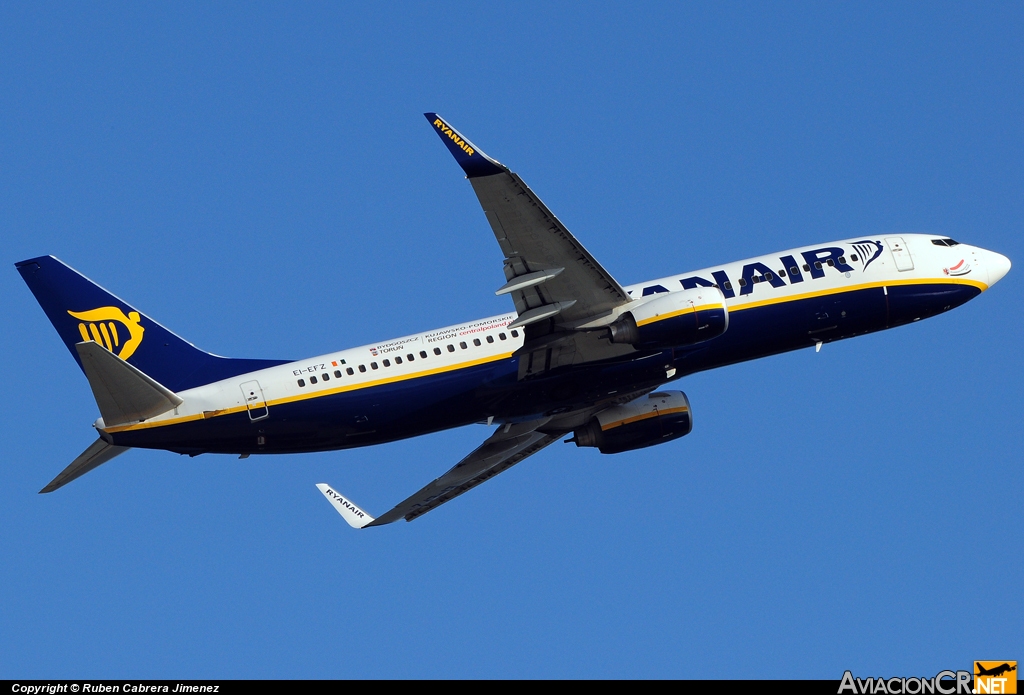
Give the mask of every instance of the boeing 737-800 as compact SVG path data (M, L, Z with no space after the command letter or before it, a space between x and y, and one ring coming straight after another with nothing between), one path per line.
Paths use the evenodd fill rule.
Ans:
M622 287L514 172L482 152L436 113L425 115L468 177L503 255L504 282L495 293L512 297L514 312L297 361L222 358L200 350L50 255L29 259L15 265L90 382L101 416L94 424L100 437L40 492L51 492L134 446L193 455L217 453L242 455L321 451L366 446L480 422L495 426L491 436L453 468L376 519L324 483L317 486L349 523L358 528L417 518L562 438L610 454L667 442L691 432L691 406L685 394L662 385L696 372L899 326L951 310L988 289L1009 271L1007 257L942 236L919 234L873 235L809 246Z

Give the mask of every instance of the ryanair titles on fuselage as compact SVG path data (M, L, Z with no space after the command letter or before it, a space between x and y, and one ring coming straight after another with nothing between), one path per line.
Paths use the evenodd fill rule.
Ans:
M775 289L795 284L826 277L826 267L832 267L841 272L848 274L858 271L851 263L859 263L861 272L882 253L883 247L880 241L864 240L855 242L857 248L869 251L851 252L849 258L844 247L832 246L798 252L801 257L799 263L792 253L780 257L778 267L772 267L759 260L748 262L743 265L738 278L734 280L725 269L701 272L711 277L692 275L679 279L682 289L692 289L717 286L726 298L743 297L752 294L757 284L766 283ZM660 283L642 286L642 297L671 290Z
M442 133L448 137L458 146L471 157L474 153L473 148L467 143L459 137L457 133L440 119L439 118L435 118L433 125L439 129Z

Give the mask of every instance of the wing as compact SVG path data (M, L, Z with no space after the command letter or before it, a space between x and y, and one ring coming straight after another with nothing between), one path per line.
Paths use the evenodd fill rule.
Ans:
M628 402L648 393L654 388L647 388L598 403L593 406L550 417L545 417L522 423L508 423L499 426L487 440L447 472L400 503L387 513L376 519L326 484L321 482L317 487L348 523L356 529L387 524L403 519L411 521L494 477L589 421L594 414L612 405Z
M380 517L374 518L325 484L317 484L318 488L350 525L356 528L385 525L403 519L411 521L497 475L552 443L569 430L563 428L540 430L552 420L546 417L523 423L501 425L487 440L442 476L436 479Z
M543 334L591 321L630 301L628 294L515 173L483 153L436 113L426 113L427 117L469 178L504 255L504 271L507 282L496 294L511 294L519 315L512 327L528 325L550 320L549 330L530 332Z
M610 398L592 406L570 411L553 418L548 417L523 423L510 423L502 425L451 470L395 506L389 513L375 519L326 483L317 483L317 487L353 529L389 524L400 519L411 521L444 504L482 483L509 469L562 436L587 423L598 412L611 405L627 403L652 391L648 388Z
M355 528L385 525L403 519L411 521L492 478L552 443L571 430L570 420L563 417L556 423L552 423L550 416L523 423L501 425L487 440L442 476L436 479L376 519L324 483L316 485L347 522Z
M559 439L565 432L542 432L535 430L523 431L524 427L529 427L541 421L519 425L503 426L480 446L442 476L436 479L380 517L367 526L378 526L403 519L411 521L492 478ZM509 427L508 432L502 431Z

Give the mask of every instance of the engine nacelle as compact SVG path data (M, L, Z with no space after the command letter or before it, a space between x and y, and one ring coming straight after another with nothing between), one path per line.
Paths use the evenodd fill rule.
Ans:
M575 430L572 441L579 447L597 447L602 454L618 453L638 449L673 440L689 433L692 428L692 416L689 401L682 391L658 391L623 405L613 407L599 413L585 425Z
M728 329L729 315L724 296L717 287L701 287L695 289L664 293L636 301L634 306L609 327L611 343L628 343L638 347L683 346L702 342L721 335Z

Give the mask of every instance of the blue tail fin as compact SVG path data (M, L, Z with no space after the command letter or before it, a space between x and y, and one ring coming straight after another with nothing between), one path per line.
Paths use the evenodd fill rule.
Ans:
M44 256L16 263L16 267L80 367L81 362L74 344L91 340L105 347L172 391L180 391L234 376L284 363L280 360L230 359L203 352L52 256Z

